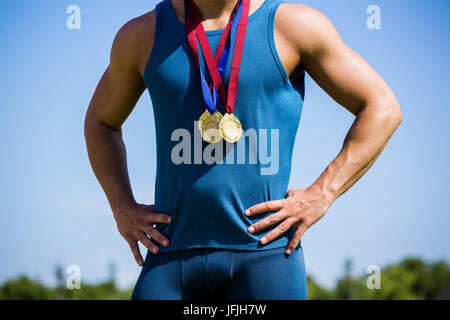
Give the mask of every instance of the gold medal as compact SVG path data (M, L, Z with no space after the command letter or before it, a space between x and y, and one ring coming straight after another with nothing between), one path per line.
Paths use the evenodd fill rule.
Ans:
M222 118L223 118L222 114L218 111L211 115L207 109L199 119L198 124L203 140L209 143L215 143L221 140L222 138L219 132L219 124Z
M222 118L219 124L219 131L222 138L228 142L233 143L239 140L242 135L242 127L240 122L237 117L235 117L233 113L226 113Z
M201 134L202 131L202 124L203 120L204 120L209 116L211 115L208 110L205 110L205 111L201 116L198 121L198 127Z

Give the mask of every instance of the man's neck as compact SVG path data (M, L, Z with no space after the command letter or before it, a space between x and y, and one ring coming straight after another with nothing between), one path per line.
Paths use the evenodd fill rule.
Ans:
M200 13L202 20L219 19L223 18L224 16L229 17L238 3L238 0L193 0L197 7Z
M215 30L224 28L228 22L233 10L238 2L238 0L193 0L197 7L200 13L201 19L206 30ZM184 0L170 0L178 18L184 23ZM251 1L252 3L256 1Z

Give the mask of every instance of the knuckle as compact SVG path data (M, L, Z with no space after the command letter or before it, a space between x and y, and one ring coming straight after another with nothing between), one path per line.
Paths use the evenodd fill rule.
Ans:
M297 233L298 238L300 239L302 237L306 230L306 228L302 227L300 227Z
M143 229L144 232L150 235L154 236L155 232L156 229L153 226L146 224L144 228Z
M152 238L159 242L161 242L163 238L161 234L157 233L156 232L153 236L152 234Z
M159 231L155 228L152 226L147 226L146 231L146 232L150 237L155 239L159 237L160 235Z
M143 236L140 236L139 240L144 244L148 243L150 241L148 237L145 235L141 235Z
M303 202L301 201L294 201L293 203L293 207L296 212L300 211L303 206Z
M290 198L286 198L286 202L290 205L292 205L296 203L297 201L292 197L288 197Z
M282 224L277 228L282 232L283 232L287 231L288 227L287 224Z
M153 251L154 251L154 249L153 244L149 243L148 242L145 246L148 250Z
M278 217L273 215L272 215L268 217L269 221L269 222L274 223L278 221Z
M312 222L311 218L306 217L306 218L303 219L303 224L305 229L309 227L312 223Z
M290 221L290 225L292 226L296 226L297 227L302 223L302 219L300 215L296 215L292 216L290 220L288 221Z

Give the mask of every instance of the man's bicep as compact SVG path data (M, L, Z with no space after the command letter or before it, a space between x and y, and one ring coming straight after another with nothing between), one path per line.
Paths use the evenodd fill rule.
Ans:
M135 42L136 37L136 23L131 22L124 25L118 33L115 38L112 46L109 65L102 77L96 89L90 104L88 112L99 121L115 129L119 129L131 112L145 89L145 85L139 70L140 56Z
M308 28L309 34L300 45L301 47L302 64L307 72L316 82L323 89L337 102L354 114L365 104L381 94L391 94L390 90L384 81L372 67L359 55L342 41L337 31L328 19L323 15L317 11L311 10L309 19L310 23Z
M131 77L116 71L110 65L106 70L101 79L96 89L90 104L88 112L97 120L115 129L119 129L125 121L133 109L142 94L144 90L142 80Z
M321 88L325 90L334 100L354 114L358 112L359 108L373 99L380 94L386 94L389 90L387 86L381 78L366 61L351 49L344 45L340 45L336 50L316 59L311 59L305 69Z

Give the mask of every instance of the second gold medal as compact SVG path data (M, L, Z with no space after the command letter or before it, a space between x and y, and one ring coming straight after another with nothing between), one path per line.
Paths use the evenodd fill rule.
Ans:
M215 143L221 141L222 137L219 131L219 125L223 117L223 116L218 110L212 115L207 109L199 119L198 123L198 127L202 136L203 140L209 143Z

